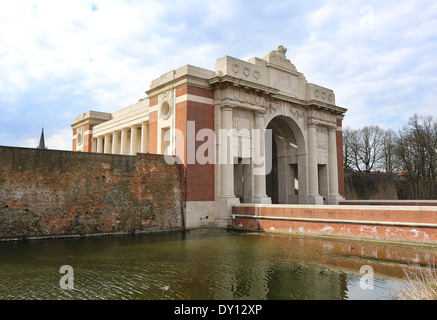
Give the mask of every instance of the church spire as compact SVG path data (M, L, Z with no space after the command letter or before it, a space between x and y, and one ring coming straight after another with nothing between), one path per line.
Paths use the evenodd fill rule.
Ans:
M44 134L44 128L42 128L41 136L40 138L39 147L38 145L37 149L46 149L45 145Z

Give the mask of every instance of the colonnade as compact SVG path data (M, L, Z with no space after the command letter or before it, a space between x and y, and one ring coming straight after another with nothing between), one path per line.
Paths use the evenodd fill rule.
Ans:
M148 122L137 124L130 127L120 129L96 136L93 136L92 141L92 152L110 154L135 155L138 153L148 153L149 130L149 126Z

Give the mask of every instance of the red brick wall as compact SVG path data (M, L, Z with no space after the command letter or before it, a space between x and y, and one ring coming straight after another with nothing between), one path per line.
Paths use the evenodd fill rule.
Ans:
M183 186L182 193L183 197L183 201L187 201L187 184L186 186L187 168L186 164L187 162L186 146L187 136L186 134L187 130L187 121L186 123L187 115L187 101L183 101L175 105L175 125L176 129L183 133L183 137L177 137L176 142L175 153L178 158L184 163L180 165L181 178L183 176L183 180L182 184Z
M140 231L179 229L183 228L182 219L181 193L179 169L177 165L168 165L162 156L157 155L141 154L137 157L102 154L6 147L0 147L0 239L22 238L68 235L98 234L105 233L128 233Z
M158 112L154 111L149 113L149 133L148 152L152 154L157 154L158 152L157 148L158 144ZM150 108L154 107L158 105L158 96L154 96L156 97L150 97L149 100L149 106Z
M187 144L191 142L187 140L188 136L187 127L187 121L195 121L195 136L201 129L209 129L214 130L214 106L211 104L206 104L188 100L176 103L176 129L180 130L184 135L184 145L183 156L185 165L186 175L186 201L214 201L214 164L199 164L196 159L195 163L187 164ZM191 86L184 86L176 89L176 97L180 97L186 94L194 95L207 98L213 98L213 91ZM204 141L195 141L195 150L204 143ZM176 154L181 154L180 149L181 145L177 145L176 150Z
M175 125L176 129L183 133L183 141L180 136L176 141L176 154L183 162L185 165L187 162L186 146L187 144L187 113L188 107L187 109L188 101L184 101L176 103L175 110Z
M86 124L84 128L84 135L83 139L84 147L84 152L91 152L92 150L92 132L93 125L89 124ZM87 132L87 131L91 131L88 135Z
M214 201L214 164L198 164L196 158L196 164L187 164L187 201ZM196 127L196 135L202 129L209 129L214 130L214 109L213 105L202 104L197 102L188 102L187 121L195 121ZM201 145L205 143L204 141L196 141L196 151Z
M214 94L213 90L210 90L187 85L179 88L176 91L176 96L180 97L181 96L186 94L190 94L202 97L204 97L212 99L214 98Z
M72 151L76 151L76 146L77 142L75 138L73 138L72 145ZM74 137L77 133L77 129L73 129L73 135Z
M437 209L425 208L412 209L408 208L374 207L364 208L353 206L323 208L305 207L256 206L242 207L234 206L233 211L233 227L240 229L274 232L301 233L346 237L365 238L379 240L401 241L430 243L437 243ZM240 216L254 216L252 218Z

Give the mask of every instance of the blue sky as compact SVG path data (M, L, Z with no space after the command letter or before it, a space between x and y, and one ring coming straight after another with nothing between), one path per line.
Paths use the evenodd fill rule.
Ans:
M415 0L354 1L234 0L127 1L117 0L78 0L72 1L50 0L0 0L0 145L34 147L38 145L41 127L45 128L46 141L49 148L71 150L72 132L70 126L76 116L89 110L112 112L144 98L152 80L169 71L188 64L213 70L217 58L228 55L245 60L254 57L261 57L281 44L288 48L287 56L306 77L308 81L335 90L337 105L349 109L343 125L358 128L373 124L397 130L415 113L437 116L437 1Z

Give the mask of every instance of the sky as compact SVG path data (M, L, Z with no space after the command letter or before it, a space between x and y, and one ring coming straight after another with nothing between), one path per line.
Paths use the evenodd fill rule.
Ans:
M37 148L43 126L48 149L72 150L72 124L76 116L89 110L111 112L128 106L145 97L152 81L167 72L189 64L213 71L217 59L227 55L244 60L260 57L282 45L288 49L287 56L308 81L335 90L337 106L348 109L343 126L354 128L373 125L398 131L414 113L437 116L437 0L332 1L264 0L124 0L0 0L0 145Z

